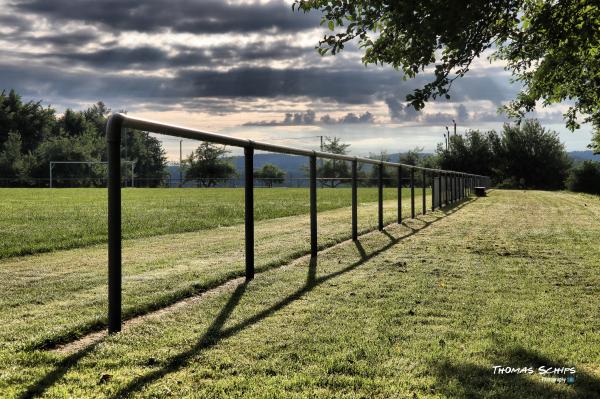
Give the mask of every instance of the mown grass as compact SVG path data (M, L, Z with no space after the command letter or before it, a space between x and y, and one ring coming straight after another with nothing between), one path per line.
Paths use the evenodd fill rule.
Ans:
M0 189L0 258L46 252L60 249L75 248L106 242L107 236L107 189ZM123 238L127 239L175 233L189 232L244 223L244 193L242 188L223 188L219 189L124 189L122 202L123 210ZM263 220L303 214L309 212L308 190L283 188L263 189L255 189L255 220ZM318 189L318 209L322 211L349 206L351 202L350 189ZM376 188L359 188L359 201L364 203L377 201ZM384 200L396 199L396 189L385 189ZM406 188L403 192L404 197L410 194Z
M106 310L107 252L105 244L96 246L0 260L0 289L5 295L0 297L0 345L34 348L47 347L106 326ZM244 229L242 224L195 232L164 235L125 241L123 248L123 307L125 318L141 314L164 306L244 274ZM308 214L260 221L255 226L255 260L257 272L283 264L310 251L310 230ZM322 249L349 238L351 234L351 216L348 207L318 213L319 243ZM359 206L359 229L363 232L377 228L377 204L365 203ZM396 220L396 201L385 201L384 206L384 220L388 223ZM404 216L409 214L409 201L404 201Z
M346 242L320 253L316 263L304 258L285 268L265 269L252 282L227 288L168 313L158 315L76 353L47 352L20 345L52 325L36 322L28 329L11 323L21 308L18 304L0 315L3 341L12 332L17 339L0 347L0 391L4 397L42 396L56 398L184 397L197 398L259 397L390 398L600 398L600 302L599 227L600 203L597 197L562 193L493 191L488 198L474 200L457 208L440 211L363 236L357 244ZM59 252L56 268L36 268L37 261L51 254L21 258L25 274L14 277L12 283L42 285L42 280L65 279L69 284L48 289L66 293L83 271L94 274L95 248ZM182 250L193 252L178 238L159 248L141 246L148 239L130 241L128 266L130 287L148 280L160 279L167 269L162 263L179 265L168 258ZM263 254L288 251L291 245L305 239L306 216L296 216L278 224L278 220L259 222ZM515 367L564 366L577 368L576 381L573 386L544 382L539 375L493 375L494 364ZM322 214L323 237L334 237L347 213L347 208ZM224 250L212 254L225 268L230 261L227 238L218 243L208 243L208 248ZM53 320L58 302L28 320L31 324L44 317ZM233 227L212 231L237 242ZM64 305L77 314L90 304L74 302ZM203 244L202 232L179 235L186 240L198 235L192 246ZM190 269L206 270L201 259L189 259ZM87 253L89 265L72 264L75 259ZM134 272L137 260L145 266ZM3 291L11 285L2 278ZM304 227L292 231L297 222Z

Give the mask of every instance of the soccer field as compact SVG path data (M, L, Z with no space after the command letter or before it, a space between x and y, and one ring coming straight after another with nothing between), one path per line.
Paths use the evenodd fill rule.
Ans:
M329 398L389 397L450 398L598 398L600 390L600 263L600 198L569 193L493 190L488 197L472 199L395 224L395 200L385 201L386 230L376 232L376 203L363 203L358 207L361 235L358 242L347 241L350 235L350 210L346 206L319 213L319 254L316 261L309 259L309 221L306 214L263 220L256 223L256 278L244 284L243 229L239 224L196 231L125 240L123 251L123 308L126 321L122 333L111 336L89 334L106 326L106 248L104 244L0 260L0 381L0 397L154 398L171 397L202 398L256 397ZM526 367L576 367L575 385L549 383L539 374L494 375L493 366Z
M86 189L0 189L0 258L44 252L60 249L75 248L106 242L107 236L107 189ZM128 239L175 233L190 232L244 223L244 188L192 189L123 189L123 238ZM255 189L255 221L309 213L309 189L297 188ZM318 210L322 211L351 206L350 188L318 189ZM358 188L358 199L360 203L376 202L377 198L377 188ZM384 200L397 199L397 189L387 187L384 191ZM421 188L415 190L417 209L421 210ZM403 189L403 198L410 195L410 189Z

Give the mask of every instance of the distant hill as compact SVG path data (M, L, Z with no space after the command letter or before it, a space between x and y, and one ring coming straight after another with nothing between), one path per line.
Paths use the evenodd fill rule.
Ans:
M594 156L593 151L589 150L585 151L572 151L568 153L571 158L576 161L590 160L599 161L600 161L600 155L595 155Z
M275 165L286 172L286 178L304 178L305 174L303 168L308 166L308 158L306 157L283 154L254 154L254 168L257 169L268 163ZM233 184L239 185L243 185L244 163L244 156L235 156L230 158L240 176ZM173 180L173 185L176 185L179 178L179 166L168 166L167 170Z
M266 154L255 154L254 159L254 168L257 169L268 163L275 165L286 172L286 177L291 179L302 178L306 178L306 174L305 170L308 166L308 157L283 154L268 153ZM243 184L244 160L244 156L233 156L231 160L240 176L234 183L239 186ZM172 185L176 185L179 178L179 166L168 166L167 170L173 180ZM399 158L400 153L388 154L392 162L397 162ZM422 156L431 155L423 153ZM304 185L305 182L297 184Z
M286 178L306 178L305 168L308 166L308 157L281 154L267 153L265 154L256 154L254 157L254 168L259 169L265 164L270 163L275 165L286 172ZM600 161L600 155L594 155L592 151L572 151L568 153L571 158L576 161L591 160ZM233 184L239 186L243 184L244 160L244 156L233 156L231 160L240 176ZM173 180L172 184L176 185L179 178L179 166L168 166L168 172ZM388 154L392 162L397 162L399 158L400 153ZM432 155L423 153L422 156ZM299 184L304 185L304 183Z

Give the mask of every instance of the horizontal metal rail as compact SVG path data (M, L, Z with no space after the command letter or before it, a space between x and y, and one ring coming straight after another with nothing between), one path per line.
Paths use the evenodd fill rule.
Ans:
M122 261L121 242L121 145L122 130L125 128L202 141L244 148L245 169L245 272L247 281L254 277L254 178L253 163L255 150L303 156L309 157L310 226L310 252L313 257L317 256L318 250L317 223L317 159L322 158L352 162L352 238L357 241L357 193L358 185L357 166L359 162L378 166L377 176L378 198L378 230L384 229L383 208L383 195L384 167L393 167L398 169L398 223L402 222L401 208L402 204L401 186L403 180L401 172L403 168L410 170L411 217L415 218L415 170L421 170L423 182L423 213L426 213L426 195L425 184L428 173L432 178L432 210L436 208L435 194L438 193L437 205L448 204L466 197L469 189L489 183L489 177L461 172L443 170L346 155L315 151L243 139L137 118L122 114L113 114L109 119L107 125L108 176L108 333L115 333L121 330ZM442 198L442 186L445 192ZM440 185L436 191L435 184Z
M363 163L396 167L400 166L413 169L448 174L486 178L487 176L472 174L463 172L437 169L360 157L309 150L288 146L278 145L246 139L242 139L214 133L138 118L123 114L117 113L111 116L108 122L107 133L107 141L120 139L120 132L122 128L128 128L177 137L210 142L244 148L251 148L255 150L304 156L349 161L357 161Z

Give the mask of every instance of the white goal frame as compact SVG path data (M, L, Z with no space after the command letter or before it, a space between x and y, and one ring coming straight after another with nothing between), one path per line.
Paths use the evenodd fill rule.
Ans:
M87 165L96 164L108 164L108 161L49 161L49 188L53 188L53 169L56 164L89 164ZM127 163L131 164L131 187L134 187L134 168L136 164L136 161L127 161L125 160L121 162L127 164Z

